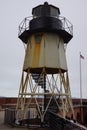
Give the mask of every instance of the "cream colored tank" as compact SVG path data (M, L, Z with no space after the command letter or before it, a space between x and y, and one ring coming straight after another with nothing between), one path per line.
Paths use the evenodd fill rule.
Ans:
M26 51L24 65L23 67L24 71L27 71L29 68L32 73L34 69L34 73L39 73L42 69L43 68L45 67L47 73L58 73L59 71L60 70L65 72L66 70L67 72L67 66L65 52L64 48L64 44L63 39L59 37L60 36L54 33L38 33L31 35L28 40Z

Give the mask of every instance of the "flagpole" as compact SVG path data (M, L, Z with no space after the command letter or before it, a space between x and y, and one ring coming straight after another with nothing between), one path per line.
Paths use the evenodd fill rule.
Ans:
M79 56L80 60L80 97L81 109L81 120L83 124L83 114L82 101L82 75L81 62L81 51Z

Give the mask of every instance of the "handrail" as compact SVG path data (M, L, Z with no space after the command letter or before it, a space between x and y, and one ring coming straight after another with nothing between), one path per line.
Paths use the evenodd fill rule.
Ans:
M70 21L66 18L62 16L59 17L59 18L62 22L63 25L62 25L65 31L66 31L70 34L73 35L73 26Z
M28 16L30 17L25 17L19 25L18 34L19 37L25 30L29 30L29 23L32 18L32 16Z
M75 130L73 129L78 130L87 130L87 128L81 125L76 122L76 123L72 121L74 120L69 120L62 117L50 111L48 112L49 116L49 123L51 130L55 130L54 129L56 130L60 129L65 130Z
M69 20L62 16L58 16L60 17L57 19L61 20L62 24L62 30L64 30L73 36L73 26L70 22ZM25 17L21 23L19 25L18 36L20 36L24 31L29 30L29 23L32 18L33 20L33 16L29 16L31 17ZM49 25L49 23L46 24Z

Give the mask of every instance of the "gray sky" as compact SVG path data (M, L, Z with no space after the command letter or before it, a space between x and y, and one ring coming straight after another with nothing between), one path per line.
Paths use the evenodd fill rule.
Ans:
M32 8L40 4L43 4L45 0L31 0L33 1L27 0L13 0L15 1L9 0L0 0L0 96L17 96L20 84L22 69L24 58L24 48L22 43L20 39L18 39L18 26L22 20L26 17L31 15ZM80 50L82 54L85 58L84 60L81 60L82 64L82 83L83 97L87 99L87 67L87 18L87 0L48 0L48 3L53 5L59 7L61 12L61 16L63 16L67 18L73 25L73 32L74 36L67 46L66 54L67 56L67 61L69 73L70 84L72 97L80 97L80 82L79 77L80 79L79 62L79 54Z

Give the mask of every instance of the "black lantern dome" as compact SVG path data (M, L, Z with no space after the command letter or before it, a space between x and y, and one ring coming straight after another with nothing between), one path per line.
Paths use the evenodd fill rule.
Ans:
M63 17L60 17L60 12L59 8L56 7L52 5L50 5L46 2L42 5L36 6L36 7L32 9L32 11L33 19L29 21L28 26L30 27L25 27L24 31L23 29L22 31L22 27L18 26L21 28L20 30L19 37L24 43L27 43L29 36L33 34L33 33L46 32L51 32L58 33L59 36L63 38L64 42L64 43L68 43L72 38L73 37L72 30L72 25L68 20L69 25L70 23L69 27L67 23L67 27L65 27L65 23L68 21ZM26 26L26 22L27 18L26 17L24 21L25 23Z

